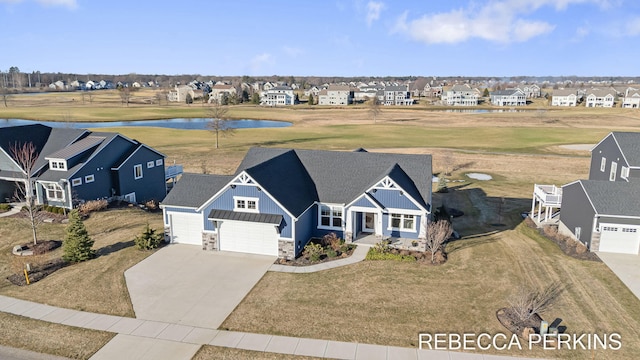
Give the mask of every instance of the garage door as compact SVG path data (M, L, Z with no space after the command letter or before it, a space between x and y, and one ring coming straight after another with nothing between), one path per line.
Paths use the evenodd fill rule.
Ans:
M196 214L190 214L170 212L168 214L171 227L171 242L174 243L200 245L202 245L202 215Z
M606 224L604 223L600 225L601 233L599 251L604 252L635 254L639 254L640 242L640 230L638 227L615 224Z
M275 224L240 221L223 220L220 226L220 249L224 251L228 251L278 256L278 235Z

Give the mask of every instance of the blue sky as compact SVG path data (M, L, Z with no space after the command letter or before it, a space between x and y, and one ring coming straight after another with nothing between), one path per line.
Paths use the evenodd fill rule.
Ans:
M640 0L433 0L429 1L351 0L296 1L273 0L175 1L153 0L0 0L0 69L5 71L11 66L18 66L21 71L122 74L132 73L153 74L249 75L340 76L516 76L520 75L639 76L640 67Z

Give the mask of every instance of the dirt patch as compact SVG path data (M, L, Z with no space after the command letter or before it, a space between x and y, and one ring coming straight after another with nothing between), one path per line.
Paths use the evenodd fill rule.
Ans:
M42 264L32 267L28 274L30 283L34 283L41 280L56 271L68 265L68 263L64 262L61 258L57 258L48 261ZM27 285L26 280L24 273L20 273L16 274L12 274L6 278L13 284L19 286L23 286Z
M40 240L37 244L29 243L23 244L21 245L23 249L27 249L32 251L34 255L41 255L56 249L62 245L62 241L56 240Z

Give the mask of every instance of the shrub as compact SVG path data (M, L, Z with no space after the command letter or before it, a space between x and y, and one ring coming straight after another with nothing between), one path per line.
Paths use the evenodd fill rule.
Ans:
M322 245L326 247L328 246L329 247L335 251L339 251L341 247L344 242L343 240L339 238L336 234L332 232L324 236L322 240Z
M134 241L137 247L142 250L152 250L158 248L161 244L164 239L163 235L159 234L154 228L150 228L148 222L143 232L139 235L135 237Z
M322 254L323 255L324 254L324 250L322 246L322 245L309 242L304 248L303 251L303 255L311 261L316 262L314 261L319 261Z
M366 256L366 260L390 260L406 262L415 262L416 258L411 255L403 255L400 253L392 253L388 251L381 251L380 248L372 247L369 251Z
M11 205L9 204L3 203L1 204L0 205L0 211L9 211L11 209Z
M82 214L86 215L92 212L99 211L106 209L108 206L108 201L104 199L100 199L102 200L93 200L85 202L79 206L79 210Z
M328 258L333 258L337 256L337 254L336 250L330 248L326 250L326 254Z
M85 226L77 210L73 210L69 215L69 225L67 226L66 233L63 243L63 260L69 262L79 262L88 260L95 257L95 252L92 248L94 241L89 236Z
M145 203L146 208L153 211L158 209L158 202L154 199L150 200Z

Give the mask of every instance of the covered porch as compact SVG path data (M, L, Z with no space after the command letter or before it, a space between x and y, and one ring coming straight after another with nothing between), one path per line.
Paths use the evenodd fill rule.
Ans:
M356 244L362 244L372 246L383 241L389 241L389 246L397 249L404 250L417 250L424 251L420 249L420 244L418 240L414 239L395 237L385 237L367 233L362 233L355 237L353 242Z

